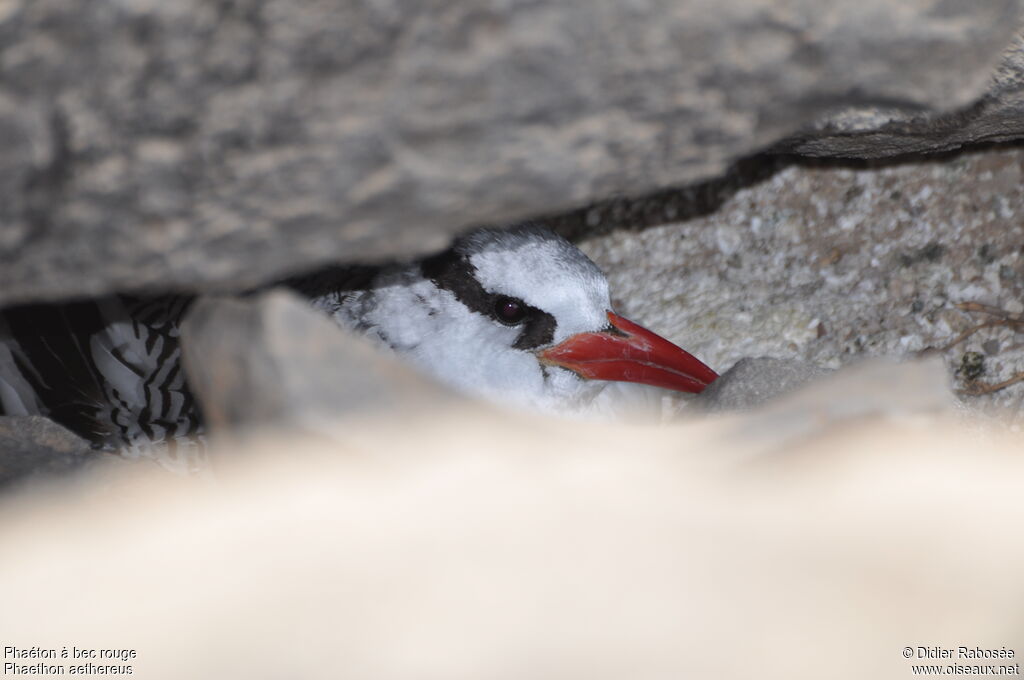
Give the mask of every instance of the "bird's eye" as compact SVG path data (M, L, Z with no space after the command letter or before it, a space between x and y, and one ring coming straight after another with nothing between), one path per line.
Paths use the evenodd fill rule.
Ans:
M494 316L501 322L508 325L514 325L519 323L526 317L527 311L527 306L522 302L513 298L501 296L496 299L494 307Z

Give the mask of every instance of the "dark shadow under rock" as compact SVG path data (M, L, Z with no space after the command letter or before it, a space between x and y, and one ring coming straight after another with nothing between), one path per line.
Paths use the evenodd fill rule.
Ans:
M535 220L572 241L604 235L618 230L639 230L668 223L680 222L711 214L739 190L761 183L794 161L790 156L758 154L740 160L733 164L720 176L685 186L665 189L634 197L621 196L598 202L576 210L540 218Z

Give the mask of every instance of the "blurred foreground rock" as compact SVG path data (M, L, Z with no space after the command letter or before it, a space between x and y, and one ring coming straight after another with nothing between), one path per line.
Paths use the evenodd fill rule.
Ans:
M820 0L644 2L489 3L425 1L292 3L287 0L183 0L169 4L142 0L11 0L0 4L0 135L7 143L0 164L0 304L140 289L235 290L326 261L404 256L440 247L465 226L547 214L621 194L636 194L717 176L738 159L768 147L817 155L879 157L1021 135L1021 64L1018 51L1006 57L992 86L992 76L1020 26L1020 1Z
M461 400L455 395L366 340L346 332L293 293L274 291L250 299L226 298L203 299L194 304L181 328L183 361L191 388L200 403L206 422L213 430L243 426L302 425L339 417L361 417L369 413L396 412L437 408Z
M47 418L39 416L0 416L0 489L14 481L22 481L27 478L66 472L77 468L96 457L96 453L90 449L89 443Z
M401 677L488 678L901 678L913 673L902 649L937 645L1021 651L1024 549L1014 537L1024 518L1019 482L1024 471L1019 438L956 426L948 411L906 401L893 389L889 405L833 420L853 382L877 375L838 375L806 387L805 400L817 407L790 410L806 423L801 438L757 437L776 423L765 412L666 428L610 427L438 409L432 419L347 422L330 445L287 436L228 458L215 485L121 474L6 499L0 507L0 581L6 586L0 632L4 645L134 649L133 674L145 678L302 677L382 680ZM945 660L938 663L1011 665L1016 659Z

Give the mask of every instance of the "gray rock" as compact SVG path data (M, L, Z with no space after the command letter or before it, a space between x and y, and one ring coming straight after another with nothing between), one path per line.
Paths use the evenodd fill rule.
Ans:
M781 378L790 372L807 381L800 388L766 401L748 415L735 421L736 427L732 435L745 451L740 456L763 454L810 440L838 427L855 426L875 419L877 423L926 415L952 419L955 407L947 373L941 358L932 357L904 362L882 358L865 360L812 380L806 364L802 368L786 367L765 370L764 375L770 378L774 369ZM741 372L736 379L737 387L742 387ZM749 382L756 390L759 377ZM760 372L752 366L750 373L756 376Z
M210 298L197 301L182 324L181 337L183 360L190 384L211 429L259 425L307 425L340 417L378 414L385 410L395 416L420 408L455 403L459 398L360 337L345 332L309 304L290 293L274 291L252 299Z
M692 403L709 412L721 412L753 409L777 397L788 393L815 379L832 372L803 361L765 357L741 359L703 391L699 399L695 399Z
M821 435L834 428L875 418L887 419L941 413L952 416L954 401L943 362L937 357L901 362L890 359L875 358L833 371L802 361L762 357L741 360L692 401L693 405L710 413L749 412L733 421L735 426L730 435L738 446L739 458L763 455Z
M855 106L823 118L810 131L778 144L775 150L791 152L809 156L869 159L947 151L982 142L1003 142L1018 139L1024 134L1024 37L1017 36L993 76L985 95L973 104L943 114L931 115L885 106Z
M96 0L11 0L0 4L0 137L6 142L0 166L0 304L146 288L204 290L237 289L316 262L406 256L438 247L465 226L555 212L619 194L631 195L716 176L732 162L814 125L827 137L837 114L880 110L867 127L902 120L906 135L976 105L1019 23L1021 0L829 0L674 2L668 0L475 3L443 0L330 1L297 4L288 0ZM1019 69L1010 61L997 92L978 106L1009 113L961 132L960 141L1016 136ZM808 153L827 152L793 143L789 148Z
M0 488L12 482L28 478L65 472L77 468L95 457L96 453L90 448L89 443L47 418L40 416L0 416Z

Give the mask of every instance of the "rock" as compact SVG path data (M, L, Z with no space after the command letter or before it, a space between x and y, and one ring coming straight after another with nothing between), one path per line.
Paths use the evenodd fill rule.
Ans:
M936 356L924 359L901 361L885 358L864 360L813 382L787 396L765 404L757 413L763 420L774 420L777 426L787 419L815 421L819 423L841 419L858 418L870 415L899 416L908 414L946 412L953 409L954 401L949 385L949 378L941 359Z
M709 412L716 412L753 409L776 397L786 394L817 378L830 373L826 369L801 361L763 357L741 359L703 391L699 399L692 400L693 404Z
M940 357L902 362L884 358L866 360L808 382L799 389L767 401L744 418L737 420L733 435L743 456L764 457L822 436L831 431L873 419L883 425L894 420L927 417L951 418L954 411L954 400L946 370ZM809 377L806 364L803 368L764 369L763 374L770 377L773 373L805 378ZM751 382L756 385L762 372L753 367L749 372L756 377Z
M764 457L849 424L873 418L883 421L910 416L933 416L953 413L954 400L945 366L939 357L904 362L883 358L870 359L833 371L802 361L761 357L740 360L689 404L705 413L732 414L732 443L743 457Z
M931 115L886 106L852 107L824 118L806 132L778 144L773 150L809 156L870 159L956 150L968 145L990 142L1003 142L1018 139L1024 134L1024 37L1017 36L993 76L986 92L976 103L941 114Z
M622 3L575 0L560 3L393 0L369 3L335 0L297 5L287 0L183 0L169 4L143 0L11 0L1 4L0 136L7 141L0 174L0 304L141 289L234 290L323 262L407 256L439 247L466 225L507 221L714 177L733 162L813 126L826 138L853 112L877 112L853 137L896 119L913 138L915 126L963 124L959 136L933 137L923 146L1016 136L1017 62L1006 62L998 91L975 106L1019 24L1020 0L953 1L811 0ZM782 149L826 154L804 137ZM972 124L962 113L983 110L993 114Z
M39 416L0 416L0 489L12 482L39 476L65 472L78 467L93 459L96 454L86 441L45 417Z
M1024 308L1024 261L1019 250L1024 238L1024 148L1015 145L960 154L940 161L849 163L815 160L786 167L767 181L739 190L712 213L635 232L622 231L583 241L578 245L606 272L620 313L659 332L722 372L743 357L777 356L835 369L859 356L912 357L927 351L945 357L949 376L962 365L966 352L985 352L985 374L972 386L961 372L956 381L958 390L1001 383L1024 369L1024 345L1014 316ZM1024 415L1024 388L1016 385L981 397L963 397L966 401ZM954 341L969 329L990 320L997 323ZM988 308L962 307L963 303L983 303Z
M201 406L206 422L213 429L259 425L307 425L340 417L387 413L397 416L426 407L460 402L459 398L364 339L346 332L292 293L273 291L251 299L212 298L196 301L181 326L182 359L190 385Z
M118 480L91 478L89 487L23 496L0 507L0 582L5 585L0 633L5 645L59 650L70 641L80 648L136 650L133 658L94 662L132 666L132 676L149 680L260 678L383 680L414 677L452 680L678 678L788 680L826 677L844 680L913 678L911 664L932 662L902 657L904 647L931 644L1017 650L1017 658L962 659L959 666L1017 664L1022 630L1024 547L1016 538L1024 521L1023 466L1019 435L967 427L942 413L892 420L877 414L841 424L747 464L736 465L737 443L709 422L667 428L607 427L515 417L485 422L453 413L389 428L354 421L350 428L369 430L372 444L353 449L293 435L215 454L224 461L216 482L120 475ZM65 669L84 660L53 660Z

